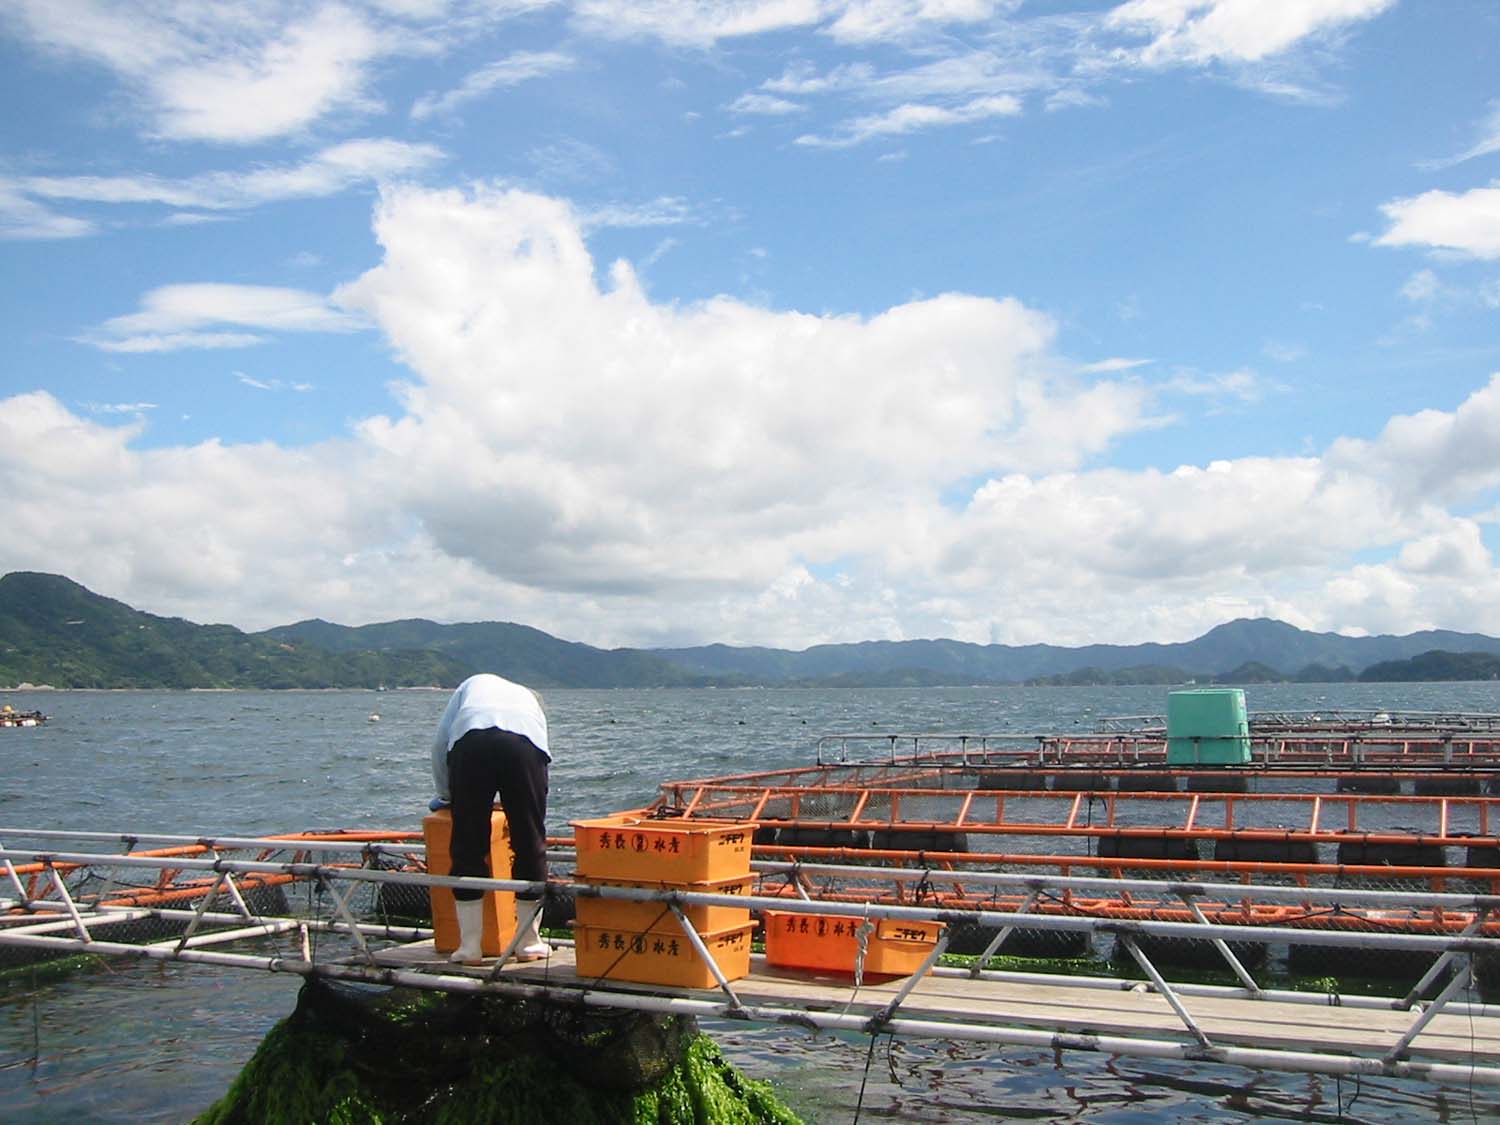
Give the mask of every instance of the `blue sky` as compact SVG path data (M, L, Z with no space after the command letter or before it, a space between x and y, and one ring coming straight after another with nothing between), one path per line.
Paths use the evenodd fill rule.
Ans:
M1128 0L1122 4L965 0L667 2L12 0L0 14L4 146L0 169L1 486L8 500L0 568L54 571L150 611L259 629L315 615L351 624L405 617L519 621L593 645L770 644L936 637L1001 643L1182 641L1235 616L1273 616L1310 629L1375 633L1438 627L1500 632L1500 8L1487 0Z

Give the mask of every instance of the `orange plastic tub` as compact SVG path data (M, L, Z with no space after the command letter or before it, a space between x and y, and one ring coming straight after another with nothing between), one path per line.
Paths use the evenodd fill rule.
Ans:
M863 971L865 975L907 976L919 969L933 950L943 930L943 923L872 918L868 923L854 917L769 911L765 912L766 962L783 967L853 974L858 954L858 929L863 923L875 927L868 935Z

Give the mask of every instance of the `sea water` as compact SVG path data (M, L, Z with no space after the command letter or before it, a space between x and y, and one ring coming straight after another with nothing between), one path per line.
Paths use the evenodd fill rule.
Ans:
M0 731L0 828L239 836L312 829L418 829L430 797L430 740L446 692L2 692L4 702L50 715L44 727ZM786 1101L809 1122L971 1122L1009 1120L1132 1122L1261 1121L1500 1121L1500 1094L1491 1088L1272 1073L1229 1067L949 1042L865 1037L713 1022L705 1025L744 1073L773 1081ZM646 804L661 782L811 764L821 737L915 734L1082 733L1105 716L1163 714L1167 689L1158 687L1035 688L985 687L960 689L554 690L546 692L553 747L549 832L567 835L570 821ZM182 964L111 962L55 981L24 973L0 994L0 1119L33 1122L182 1122L220 1097L271 1026L294 1008L298 978ZM1251 711L1347 710L1500 711L1500 683L1371 685L1267 685L1246 689Z

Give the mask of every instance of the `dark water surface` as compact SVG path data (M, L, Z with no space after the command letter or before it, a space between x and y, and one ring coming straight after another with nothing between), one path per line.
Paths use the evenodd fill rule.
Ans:
M247 835L315 828L419 829L430 793L429 740L447 693L402 692L0 692L0 701L51 715L45 727L0 731L0 828ZM1500 1121L1500 1094L1493 1089L1265 1073L1245 1069L914 1040L867 1039L733 1024L708 1027L742 1071L774 1081L787 1101L809 1121L874 1122ZM1162 713L1167 689L1156 687L877 690L682 690L550 691L547 700L555 756L549 829L565 835L570 820L645 804L662 781L808 764L819 736L835 733L947 732L964 734L1087 731L1103 715ZM298 979L200 966L116 963L54 981L22 977L0 993L0 1121L181 1123L220 1097L271 1026L293 1009ZM1500 711L1500 683L1432 685L1273 685L1246 690L1251 710L1378 709Z

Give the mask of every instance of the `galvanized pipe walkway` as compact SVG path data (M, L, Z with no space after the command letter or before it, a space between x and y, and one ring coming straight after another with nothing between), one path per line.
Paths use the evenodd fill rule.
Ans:
M698 998L712 994L578 978L571 948L560 945L547 962L507 966L497 977L502 982L531 984L563 1002L601 1003L825 1029L1215 1062L1273 1070L1378 1075L1447 1082L1500 1084L1500 1012L1435 1014L1410 1040L1407 1035L1426 1013L1338 1006L1324 996L1315 1005L1252 998L1245 994L1192 997L1190 1029L1166 996L1145 984L1086 978L981 973L976 979L964 970L934 969L907 991L908 979L854 985L850 979L799 973L767 965L763 955L753 955L751 976L732 983L738 1004ZM377 954L381 967L489 981L489 970L446 965L425 942Z
M946 937L912 976L884 983L789 972L753 958L750 976L727 981L715 965L719 989L687 990L578 977L571 943L554 941L551 958L528 966L502 960L473 970L436 957L428 930L372 924L356 905L358 894L379 886L544 889L508 880L464 880L372 866L380 856L420 853L408 835L383 844L371 834L355 840L151 838L86 834L126 842L127 854L16 848L14 838L43 835L0 830L0 862L13 897L0 904L0 947L170 960L436 990L541 997L563 1002L861 1032L1212 1061L1241 1066L1334 1074L1374 1074L1443 1082L1500 1084L1500 1008L1466 999L1473 957L1500 958L1500 938L1482 936L1495 898L1370 891L1326 891L1344 907L1363 901L1470 919L1459 932L1442 934L1319 932L1273 926L1254 927L1256 939L1431 952L1439 962L1404 999L1378 999L1264 991L1238 963L1227 943L1246 936L1246 928L1212 923L1199 903L1246 894L1245 886L1120 880L1068 880L966 872L962 878L1032 895L1087 896L1104 886L1179 899L1191 921L1159 921L1037 914L1028 909L957 912L926 906L796 899L796 911L854 919L971 920L998 930L981 964L1014 928L1067 931L1107 929L1122 942L1149 978L1141 982L936 968ZM789 899L574 883L548 885L549 891L662 903L663 917L702 952L703 944L683 908L708 905L785 910ZM1170 983L1141 947L1151 937L1211 942L1243 982L1239 989ZM109 904L108 896L130 870L197 880L202 892L194 909ZM277 874L318 889L318 915L252 911L238 887ZM946 877L933 869L846 868L757 862L756 869L806 893L809 879L837 872L909 885ZM128 938L128 926L148 920L178 927L172 937ZM1256 888L1269 901L1308 896L1307 888ZM164 844L171 855L138 852L140 843ZM245 952L247 942L270 950ZM236 850L258 858L228 858Z

